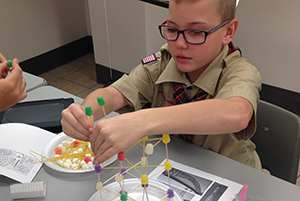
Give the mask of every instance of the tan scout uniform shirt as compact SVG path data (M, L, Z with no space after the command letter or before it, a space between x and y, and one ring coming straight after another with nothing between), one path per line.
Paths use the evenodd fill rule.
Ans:
M192 98L200 87L208 93L207 99L226 99L232 97L242 97L248 100L252 105L256 114L257 105L259 98L259 91L261 87L261 78L259 73L255 67L250 64L247 60L241 57L238 50L228 55L229 46L225 46L222 51L194 83L191 84L184 73L179 71L174 60L169 53L167 44L165 44L160 51L156 53L157 60L143 65L141 64L132 70L129 75L125 75L111 85L118 90L127 98L129 105L118 112L127 112L141 109L143 105L150 102L152 107L161 107L170 105L165 99L173 101L173 89L172 82L183 83L185 87L185 91L188 97ZM244 130L234 134L210 135L196 135L193 140L194 143L208 149L216 152L257 169L261 169L259 160L255 151L255 145L249 140L255 132L256 123L255 113L249 123L248 127Z

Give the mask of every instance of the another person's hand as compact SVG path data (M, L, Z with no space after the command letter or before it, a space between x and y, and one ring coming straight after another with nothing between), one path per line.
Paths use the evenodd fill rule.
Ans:
M87 141L89 140L89 135L93 132L94 126L89 119L90 118L85 115L85 111L83 107L78 104L74 103L69 106L69 107L62 111L62 121L61 119L62 128L63 132L67 135L76 139ZM92 117L92 123L93 121L93 115Z
M18 59L14 59L12 62L12 67L11 69L7 67L7 62L5 58L1 53L0 56L0 73L1 77L0 82L0 93L2 94L0 100L0 111L2 111L14 105L27 97L27 94L25 89L26 85L26 82L22 74L22 70L18 63ZM9 76L8 72L10 72Z
M3 55L1 53L0 55L0 79L5 79L10 71L11 71L11 68L7 67L7 62Z

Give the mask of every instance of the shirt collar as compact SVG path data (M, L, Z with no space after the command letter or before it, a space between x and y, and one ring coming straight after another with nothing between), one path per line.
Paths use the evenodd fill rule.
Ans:
M221 52L205 70L193 84L195 86L202 89L208 93L208 94L213 95L223 68L224 62L223 62L228 53L229 47L228 49L228 45L226 45ZM186 85L191 85L189 81L186 77L185 73L181 72L177 67L175 60L171 58L167 65L165 69L161 74L155 84L160 84L166 82L171 82L182 83ZM166 47L165 50L169 50Z

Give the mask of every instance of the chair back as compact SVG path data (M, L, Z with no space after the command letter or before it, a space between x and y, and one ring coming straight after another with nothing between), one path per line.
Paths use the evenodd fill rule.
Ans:
M251 140L255 143L257 148L257 152L260 157L263 168L264 168L270 171L272 175L295 184L296 183L298 170L300 150L300 121L298 116L293 113L286 110L282 108L272 104L264 101L260 101L258 105L257 114L257 129L255 134Z

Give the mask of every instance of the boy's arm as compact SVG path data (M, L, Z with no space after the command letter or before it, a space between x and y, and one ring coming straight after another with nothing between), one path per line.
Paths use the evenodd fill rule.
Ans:
M253 114L253 107L246 99L238 97L234 97L227 99L213 99L173 106L156 108L146 109L124 114L105 120L99 122L91 136L92 148L96 155L94 163L101 163L120 151L123 151L145 136L165 133L170 134L194 134L198 135L205 134L215 134L232 133L237 132L246 128Z
M195 102L174 106L162 108L158 108L152 111L150 115L145 115L152 119L147 120L154 123L149 125L149 129L153 130L156 133L186 134L215 134L234 133L242 130L246 128L253 114L253 108L250 102L243 98L236 97L225 99L210 99L203 101ZM159 117L160 121L153 121L156 115Z

